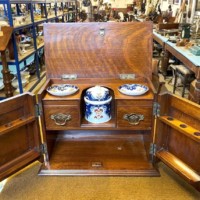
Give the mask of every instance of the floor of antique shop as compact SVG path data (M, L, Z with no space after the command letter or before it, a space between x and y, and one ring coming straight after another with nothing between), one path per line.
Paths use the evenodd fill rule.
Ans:
M165 165L161 163L159 165L160 177L82 177L48 176L42 177L37 175L40 166L40 162L36 162L31 165L22 171L17 173L13 177L6 180L1 183L0 192L0 199L3 200L78 200L76 199L83 200L170 200L196 200L200 199L200 193L198 192Z

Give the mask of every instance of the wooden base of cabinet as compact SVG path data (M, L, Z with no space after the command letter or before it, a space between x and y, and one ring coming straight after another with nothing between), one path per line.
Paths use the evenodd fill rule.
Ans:
M47 167L43 165L39 174L42 175L67 175L72 176L89 175L93 175L97 176L102 175L112 175L122 176L126 175L131 176L159 176L159 172L155 169L148 157L149 152L146 152L145 147L144 141L143 134L130 134L130 131L118 131L116 134L116 131L73 131L58 134L56 138L53 135L52 140L53 140L50 158L49 166Z

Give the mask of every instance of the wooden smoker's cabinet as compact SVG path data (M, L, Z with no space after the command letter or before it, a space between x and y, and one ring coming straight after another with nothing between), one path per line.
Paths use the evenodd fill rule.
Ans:
M155 176L160 176L155 164L161 160L184 178L197 189L200 191L200 106L182 98L166 93L157 95L151 80L152 36L152 24L148 22L142 23L105 23L45 24L44 28L45 34L45 53L47 73L47 81L39 93L37 103L34 95L28 93L0 102L0 180L2 180L33 161L39 159L43 163L39 175L104 175ZM113 97L111 105L112 117L110 121L100 124L89 123L84 117L84 110L85 104L83 99L86 89L98 85L109 88ZM79 87L78 92L72 95L63 97L52 96L45 91L48 86L63 83L73 84ZM140 96L129 96L121 94L118 89L119 86L128 83L136 83L143 84L149 87L149 91L145 94ZM145 118L139 122L138 118L124 117L130 114L141 115ZM70 115L71 119L64 124L60 114ZM57 115L59 119L55 122L51 115ZM41 120L41 128L38 124L38 116ZM76 73L78 78L74 79Z

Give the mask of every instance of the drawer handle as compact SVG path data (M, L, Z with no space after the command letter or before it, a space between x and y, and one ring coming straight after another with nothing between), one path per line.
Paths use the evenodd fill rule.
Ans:
M130 123L128 124L134 125L138 125L142 119L143 121L144 119L144 115L132 113L130 114L125 114L123 117L123 119L128 121Z
M67 123L66 122L71 120L71 115L67 114L57 113L59 114L53 114L51 115L51 119L54 120L56 125L63 126Z

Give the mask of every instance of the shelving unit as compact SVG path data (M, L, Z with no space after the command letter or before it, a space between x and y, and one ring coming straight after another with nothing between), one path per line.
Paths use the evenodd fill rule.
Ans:
M44 51L43 28L43 23L68 22L73 22L77 21L77 15L76 0L70 1L72 0L4 0L0 2L1 14L10 26L14 28L11 42L7 52L7 59L9 68L11 72L18 80L18 88L14 91L14 95L20 93L28 91L32 91L45 75L44 58L43 59ZM21 74L24 70L30 72L30 77L26 85L23 82L23 78ZM0 91L0 98L4 98L5 96L2 88ZM0 58L0 67L2 64ZM15 89L13 86L13 90Z

